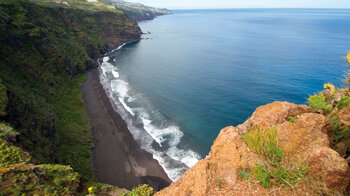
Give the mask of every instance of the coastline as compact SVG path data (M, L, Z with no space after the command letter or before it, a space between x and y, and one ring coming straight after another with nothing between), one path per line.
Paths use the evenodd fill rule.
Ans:
M98 67L88 70L86 79L82 87L83 93L83 98L88 116L89 116L92 130L93 142L94 144L92 161L94 173L99 182L105 183L128 189L130 190L140 184L148 184L157 190L167 187L172 182L167 175L157 160L153 159L152 154L141 149L128 129L126 124L118 113L114 110L111 102L99 80L99 74Z

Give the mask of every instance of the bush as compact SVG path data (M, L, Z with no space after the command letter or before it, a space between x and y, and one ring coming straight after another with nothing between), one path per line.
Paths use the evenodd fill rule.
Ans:
M330 119L330 124L333 131L332 138L335 142L339 141L344 138L350 136L350 127L349 127L345 125L340 122L338 117L339 116L335 115Z
M328 113L330 113L331 112L333 108L332 105L328 104L327 103L325 98L323 94L321 93L317 94L319 95L310 96L308 99L308 102L311 107L316 109L320 109L326 111Z
M339 102L338 101L337 108L340 110L346 107L350 106L350 97L344 96L346 97L342 97L342 98Z
M242 139L252 151L256 153L264 156L268 158L269 161L273 164L275 164L279 162L283 158L284 154L282 150L277 144L277 128L275 127L264 129L263 129L259 127L255 127L249 131L247 135L245 135Z
M1 139L0 140L0 168L3 168L8 167L14 164L19 163L26 162L30 161L31 157L25 152L17 147L8 145L6 142Z
M154 193L154 191L152 187L150 187L146 184L142 185L141 185L135 188L133 188L129 195L130 196L152 196Z

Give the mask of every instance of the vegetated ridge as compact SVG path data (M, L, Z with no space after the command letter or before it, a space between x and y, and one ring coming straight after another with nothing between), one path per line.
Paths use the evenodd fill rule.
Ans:
M49 188L41 194L80 194L82 183L91 183L95 182L91 166L91 156L92 141L91 130L82 99L82 93L79 89L84 81L87 69L98 66L96 59L108 51L113 49L126 42L140 39L141 31L136 22L128 17L124 12L114 9L87 5L77 4L64 5L57 3L23 0L0 0L0 108L1 138L1 158L3 162L0 167L1 173L0 185L2 194L8 195L20 193L34 194L38 188L43 189L46 183L51 184ZM73 175L72 179L57 179L59 181L54 186L51 180L56 180L53 171L59 176ZM38 166L35 164L48 164L50 163L63 164L59 166ZM66 186L69 190L61 189ZM34 181L39 186L33 185ZM11 137L7 136L9 131ZM71 166L77 173L73 172ZM9 142L6 138L11 138Z

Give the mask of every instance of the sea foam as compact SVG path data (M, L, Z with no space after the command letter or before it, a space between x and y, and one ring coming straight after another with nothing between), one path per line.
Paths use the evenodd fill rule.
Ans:
M184 135L179 126L162 115L147 98L145 95L139 92L131 91L131 87L126 76L121 73L117 66L111 63L115 63L115 57L111 62L109 56L104 56L100 65L100 81L104 88L107 94L117 107L115 109L120 114L127 124L130 131L136 141L140 144L141 148L153 154L153 158L157 160L164 169L171 180L175 181L181 177L185 171L193 166L201 158L198 153L195 152L190 149L180 149L182 139ZM107 54L110 55L123 47L124 45Z

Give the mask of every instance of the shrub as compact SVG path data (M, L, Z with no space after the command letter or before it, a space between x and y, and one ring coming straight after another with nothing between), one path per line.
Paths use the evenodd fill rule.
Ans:
M319 95L310 96L308 99L308 102L311 107L316 109L320 109L326 111L328 113L330 113L331 112L333 107L331 106L333 105L327 104L327 103L325 98L323 94L321 93L317 94Z
M17 147L8 145L6 142L1 139L0 140L0 168L8 167L9 166L18 163L26 162L30 161L31 158L30 157L27 153Z
M332 138L334 141L338 141L346 137L349 137L350 135L350 127L349 127L345 125L340 122L338 117L339 116L335 115L330 119L330 124L333 131Z
M337 107L339 110L340 110L346 107L350 106L350 97L344 96L346 97L344 97L338 102Z
M243 140L252 151L256 153L264 156L268 158L268 159L272 164L276 164L277 163L282 159L284 155L282 149L277 144L277 128L275 127L264 129L263 129L259 127L255 127L249 131L247 135L246 135L242 138Z
M257 180L261 182L261 183L264 188L268 188L268 187L270 184L270 180L271 176L270 172L269 172L267 167L263 164L259 164L255 166L253 170L253 174L256 178Z
M129 195L132 196L152 196L154 193L154 191L152 187L150 187L146 184L142 185L141 185L135 188L133 188Z

